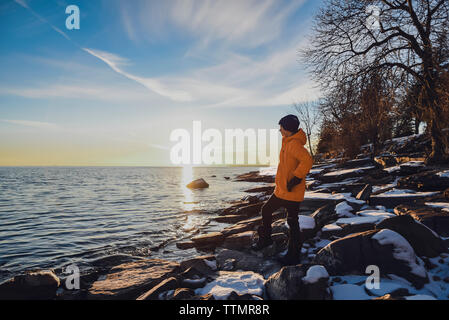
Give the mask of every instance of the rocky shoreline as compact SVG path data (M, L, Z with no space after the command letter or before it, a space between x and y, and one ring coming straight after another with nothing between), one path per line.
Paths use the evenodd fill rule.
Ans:
M230 183L241 181L264 183L265 185L246 190L247 196L219 213L215 221L230 225L220 231L195 236L189 241L177 242L178 249L196 248L199 256L179 262L120 255L104 258L97 261L98 267L94 272L81 276L79 290L67 290L64 278L59 279L52 270L31 271L15 277L0 285L0 299L78 299L199 300L222 299L232 300L293 299L329 300L352 299L449 299L449 166L426 166L423 157L415 154L395 154L390 152L374 159L361 155L355 160L324 160L314 165L307 178L307 191L299 216L301 230L307 239L302 250L302 264L294 266L281 266L275 258L287 249L288 231L285 211L281 209L273 214L273 245L259 252L250 251L251 244L257 240L256 228L261 224L260 208L274 190L274 175L255 171L235 177ZM369 266L377 266L380 274L379 288L366 285ZM409 143L420 137L411 137ZM387 147L392 151L391 142Z

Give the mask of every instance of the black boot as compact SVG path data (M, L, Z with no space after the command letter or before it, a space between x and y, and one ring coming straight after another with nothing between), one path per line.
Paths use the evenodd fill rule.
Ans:
M267 232L265 228L262 226L260 226L257 230L259 237L257 243L252 246L252 249L256 251L262 250L262 249L271 245L272 243L273 245L273 241L271 237L271 232Z
M283 256L277 260L283 265L295 265L300 264L301 260L301 253L302 245L304 240L303 235L299 230L294 230L290 229L289 235L288 248L287 253Z

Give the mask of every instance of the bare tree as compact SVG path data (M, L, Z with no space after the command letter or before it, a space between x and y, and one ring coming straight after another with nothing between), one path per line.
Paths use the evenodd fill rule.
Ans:
M319 102L304 101L306 102L294 103L293 106L297 113L298 114L298 118L303 125L307 138L311 155L314 156L311 140L312 136L320 121L321 115L317 107Z
M324 90L330 90L340 82L344 83L364 76L374 70L388 70L400 78L405 74L414 78L422 88L422 103L425 108L428 129L432 139L432 151L427 162L446 162L449 158L447 151L448 142L442 121L444 115L437 89L441 75L449 66L449 59L447 54L449 46L447 34L449 23L449 0L327 0L316 19L311 40L311 46L302 52L302 57Z

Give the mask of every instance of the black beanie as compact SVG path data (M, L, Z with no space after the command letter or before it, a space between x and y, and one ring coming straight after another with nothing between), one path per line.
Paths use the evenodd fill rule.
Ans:
M280 125L286 130L294 133L298 131L299 123L297 116L291 114L284 117L279 121L279 125Z

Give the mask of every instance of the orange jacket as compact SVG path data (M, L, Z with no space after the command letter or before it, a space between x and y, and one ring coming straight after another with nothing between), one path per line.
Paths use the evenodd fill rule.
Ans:
M299 131L291 136L282 138L282 145L280 153L279 163L275 180L276 186L274 192L275 196L282 199L299 202L304 200L306 177L313 164L313 160L311 156L304 146L307 140L303 130L299 128ZM287 182L295 176L302 179L302 182L294 187L291 192L288 192L287 187Z

